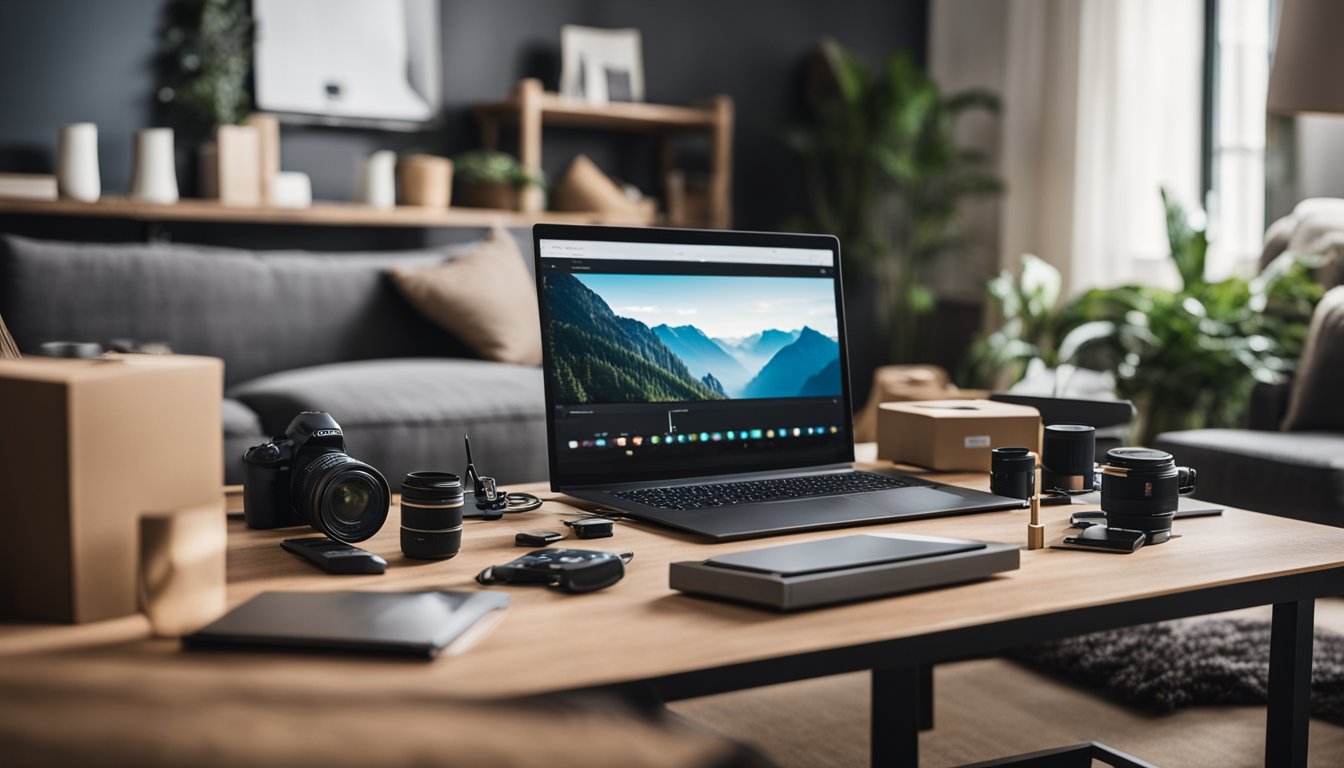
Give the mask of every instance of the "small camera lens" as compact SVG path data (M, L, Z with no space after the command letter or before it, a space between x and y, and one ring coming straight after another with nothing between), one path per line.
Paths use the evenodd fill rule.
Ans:
M991 450L991 492L997 495L1013 498L1027 499L1033 496L1035 488L1035 474L1036 456L1024 447L1000 447Z
M411 472L404 478L401 488L401 543L403 552L407 557L419 559L447 559L455 556L460 550L462 529L464 496L462 483L457 475L445 472Z

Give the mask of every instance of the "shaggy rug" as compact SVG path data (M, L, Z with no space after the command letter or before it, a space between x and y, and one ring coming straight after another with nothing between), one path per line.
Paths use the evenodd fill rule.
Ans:
M1101 687L1132 704L1163 712L1196 705L1266 705L1270 628L1269 621L1242 619L1214 619L1173 621L1099 633L1030 646L1006 654L1011 660L1079 683ZM1311 715L1344 726L1344 636L1318 628L1314 634Z

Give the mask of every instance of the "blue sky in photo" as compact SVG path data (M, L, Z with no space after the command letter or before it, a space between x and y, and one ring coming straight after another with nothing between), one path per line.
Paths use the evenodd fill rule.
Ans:
M641 321L651 328L664 323L670 326L694 325L710 337L737 339L768 329L793 330L806 326L832 338L837 335L834 284L830 278L612 274L574 274L577 279L604 299L616 314Z

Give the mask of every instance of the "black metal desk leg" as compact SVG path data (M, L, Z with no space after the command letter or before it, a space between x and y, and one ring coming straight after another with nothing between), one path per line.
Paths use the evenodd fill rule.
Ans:
M874 670L871 674L871 765L875 768L913 768L918 765L918 739L920 716L921 669L917 666Z
M1311 671L1313 640L1314 599L1275 604L1273 610L1268 687L1268 701L1265 766L1306 768L1307 762Z

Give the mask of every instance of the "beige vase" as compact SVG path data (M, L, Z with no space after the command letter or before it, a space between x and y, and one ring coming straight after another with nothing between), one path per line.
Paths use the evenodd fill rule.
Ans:
M411 155L402 160L399 167L402 198L406 205L440 209L449 207L451 200L453 169L452 161L446 158L430 155Z

